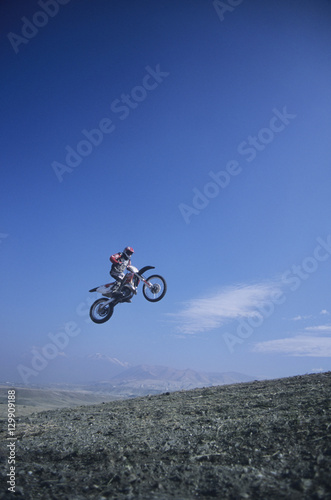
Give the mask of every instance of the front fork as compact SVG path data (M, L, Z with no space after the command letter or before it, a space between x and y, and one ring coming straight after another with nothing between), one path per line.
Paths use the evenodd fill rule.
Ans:
M102 306L103 308L107 306L107 305L111 303L116 299L112 298L109 298L106 302L102 304ZM115 304L116 306L116 303Z
M140 275L136 275L136 276L138 279L138 285L140 280L144 282L147 286L149 288L153 287L152 286L152 284L151 284L141 276Z

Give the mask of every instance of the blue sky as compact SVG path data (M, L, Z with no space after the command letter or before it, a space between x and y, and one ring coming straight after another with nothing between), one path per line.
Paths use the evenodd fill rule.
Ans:
M48 373L56 357L82 357L99 352L132 364L146 363L208 371L237 371L260 378L279 377L331 369L330 238L331 36L330 32L331 4L325 0L216 2L210 1L94 1L18 1L0 3L2 77L1 82L1 212L0 241L2 342L0 380L22 381L17 365L29 367L36 352L41 354L53 336L71 325L73 334L66 345L28 382L41 384L49 380ZM109 255L133 245L135 266L153 265L168 281L168 292L163 301L150 305L139 292L131 304L119 305L110 322L98 326L89 321L87 311L93 297L87 290L109 281Z

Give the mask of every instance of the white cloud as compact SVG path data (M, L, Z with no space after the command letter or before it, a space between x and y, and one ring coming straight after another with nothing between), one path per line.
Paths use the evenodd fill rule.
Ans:
M271 283L260 283L251 285L243 284L225 288L208 297L192 299L184 304L181 311L170 316L175 317L180 332L186 334L193 334L213 329L221 326L226 322L238 318L255 316L259 314L258 309L264 305L275 293L280 292L280 288L279 284Z
M290 320L295 321L300 321L312 318L314 317L311 315L298 315L290 319ZM325 309L324 309L320 311L319 315L329 315L330 313ZM317 317L315 314L315 318Z
M299 315L290 319L293 321L299 321L311 318L311 316L303 316Z
M254 352L267 353L272 353L285 354L291 356L301 357L305 356L312 357L331 357L331 337L321 337L302 335L298 335L292 338L286 338L261 342L256 344L253 349Z
M306 327L305 330L311 332L316 332L319 334L324 333L329 334L327 333L331 333L331 325L320 325L316 326Z

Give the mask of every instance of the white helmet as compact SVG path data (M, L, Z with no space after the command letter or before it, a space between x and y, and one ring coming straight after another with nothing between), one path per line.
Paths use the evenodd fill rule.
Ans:
M127 246L122 253L123 253L124 256L128 259L130 259L132 255L134 252L133 248L128 246Z

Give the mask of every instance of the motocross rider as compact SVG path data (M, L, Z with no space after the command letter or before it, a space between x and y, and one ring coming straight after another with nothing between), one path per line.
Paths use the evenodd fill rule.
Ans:
M110 260L112 264L111 271L110 269L110 274L116 281L112 289L112 293L116 293L119 289L123 279L125 275L124 272L128 266L132 264L130 259L134 251L132 247L127 246L123 251L115 254L111 255Z

